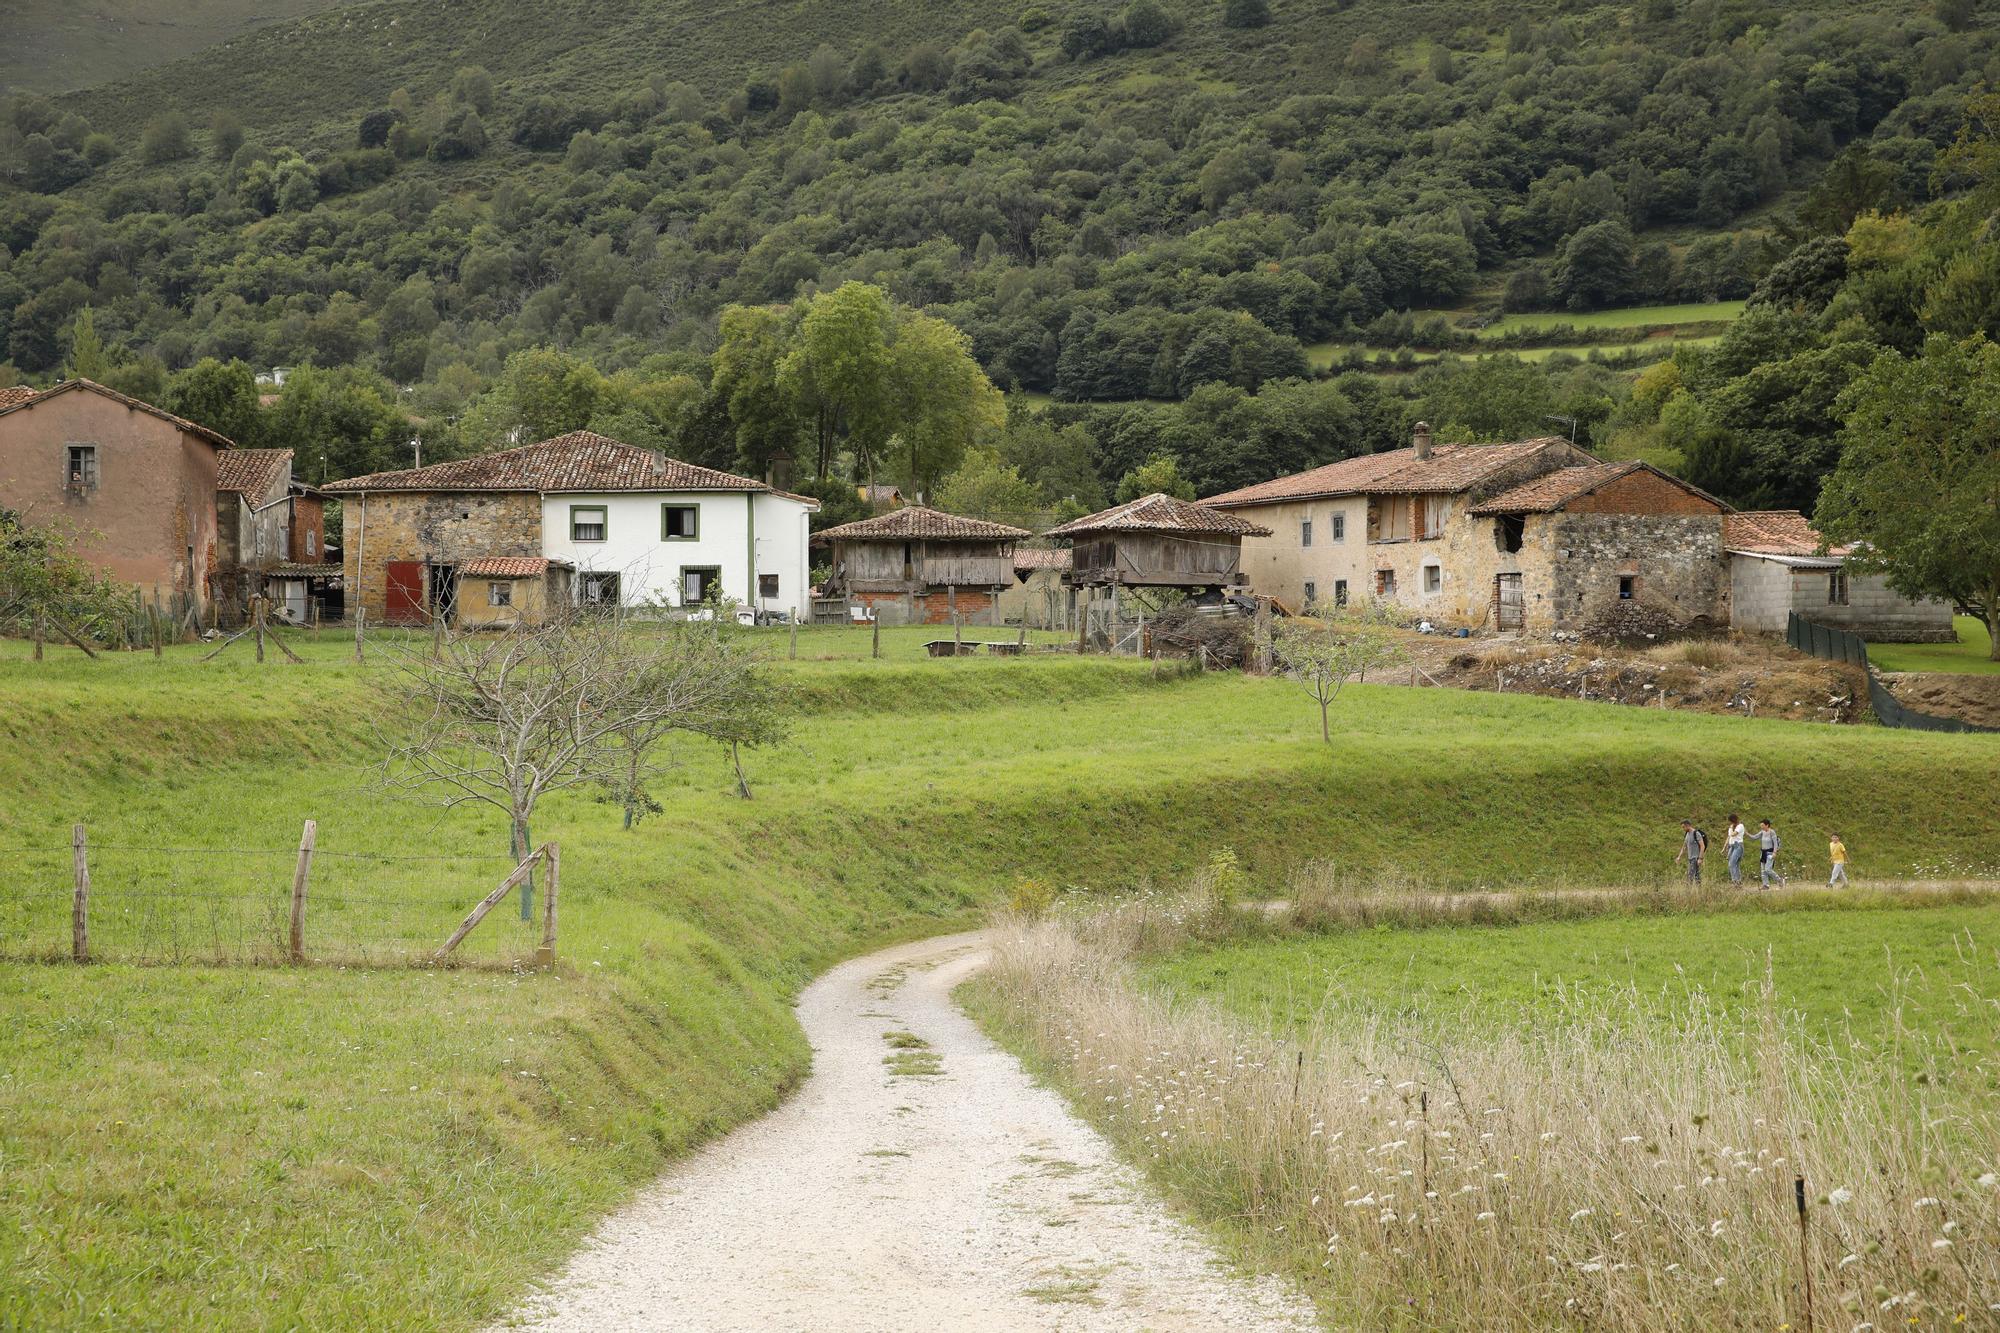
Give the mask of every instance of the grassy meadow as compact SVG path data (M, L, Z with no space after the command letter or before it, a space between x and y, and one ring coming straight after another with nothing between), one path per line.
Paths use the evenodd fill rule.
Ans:
M2000 674L2000 661L1992 660L1990 635L1985 623L1977 617L1961 615L1954 617L1958 641L1948 644L1920 644L1870 643L1869 658L1881 670L1900 672L1937 672L1955 674Z
M254 663L246 641L205 665L196 646L89 661L64 648L33 664L20 643L0 646L0 921L15 959L66 938L70 825L88 826L106 962L0 964L0 1234L0 1326L373 1327L469 1327L500 1315L570 1250L595 1219L691 1146L773 1105L805 1072L809 1055L787 1006L801 984L840 956L973 920L1019 876L1106 890L1191 871L1231 844L1256 890L1274 892L1304 859L1449 887L1660 878L1676 811L1772 798L1798 828L1837 820L1876 874L1995 859L2000 756L1983 738L1813 727L1449 691L1356 687L1342 697L1335 745L1320 745L1311 701L1285 682L1156 673L1147 664L1067 657L924 659L925 628L883 632L884 660L870 660L867 630L800 633L762 632L791 688L798 726L789 745L746 757L754 799L738 800L724 756L696 746L656 793L664 809L623 833L616 807L580 790L548 799L533 832L563 845L560 959L548 970L506 967L526 940L504 906L474 935L472 966L438 971L399 965L439 939L506 868L505 832L496 814L416 805L374 787L389 640L357 667L346 639L299 640L306 664ZM137 946L145 921L117 930L119 902L166 902L199 942L212 900L249 903L238 934L274 930L303 818L320 823L305 967L166 965Z

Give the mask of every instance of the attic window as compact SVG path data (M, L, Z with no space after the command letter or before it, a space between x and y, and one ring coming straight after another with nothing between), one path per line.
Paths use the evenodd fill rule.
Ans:
M96 489L99 483L98 458L97 448L93 445L70 445L67 451L67 466L65 481L67 488L76 492Z
M1495 531L1496 545L1500 551L1508 553L1517 553L1523 548L1525 520L1522 515L1503 515L1495 520Z

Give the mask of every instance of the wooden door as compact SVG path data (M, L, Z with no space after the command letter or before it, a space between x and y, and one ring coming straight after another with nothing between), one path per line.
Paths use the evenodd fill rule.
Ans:
M1524 596L1522 575L1518 573L1504 573L1495 576L1495 628L1501 632L1518 631L1523 628L1524 616Z
M422 563L417 561L388 561L385 566L386 580L385 621L392 625L414 626L426 623L424 600L424 573Z

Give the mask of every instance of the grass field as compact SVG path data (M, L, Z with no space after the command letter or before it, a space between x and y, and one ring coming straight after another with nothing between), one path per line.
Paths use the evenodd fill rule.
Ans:
M1335 746L1318 744L1314 709L1296 686L1231 676L1184 679L1135 663L1060 656L926 660L927 629L884 631L885 661L868 661L866 630L803 631L798 664L780 663L800 719L791 745L748 756L755 800L737 800L720 753L697 747L659 793L666 810L623 834L615 808L579 791L548 799L533 832L563 845L562 942L553 970L0 964L0 1232L0 1326L370 1327L389 1309L407 1324L465 1328L496 1316L564 1256L595 1218L688 1147L773 1104L807 1067L788 1000L819 969L866 946L968 920L1022 874L1106 890L1198 867L1216 844L1234 844L1253 883L1269 891L1304 857L1451 885L1657 874L1665 811L1775 792L1797 827L1837 820L1883 874L1935 856L1993 860L2000 754L1977 738L1796 726L1477 694L1355 686L1342 700ZM361 895L348 853L407 856L470 852L492 859L376 884L436 935L492 884L506 844L498 819L395 801L372 785L384 643L361 668L333 635L302 647L307 665L255 664L243 643L208 665L194 647L86 661L65 649L34 665L19 643L0 647L0 889L13 912L60 937L67 907L69 827L82 821L102 854L93 891L107 902L161 888L147 862L121 861L112 847L174 848L183 892L283 895L301 819L318 818L324 869ZM308 952L321 949L323 917L308 915ZM790 636L760 632L781 659Z
M1530 312L1507 314L1482 331L1486 337L1500 337L1512 333L1569 326L1581 330L1620 330L1731 322L1740 317L1745 307L1744 300L1702 303L1657 305L1591 312Z
M1935 672L1959 674L2000 674L2000 662L1992 659L1989 632L1984 622L1974 616L1954 616L1959 640L1954 644L1922 644L1870 643L1869 658L1881 670L1900 672Z
M1199 950L1148 963L1141 969L1147 983L1175 994L1208 998L1237 1015L1301 1032L1341 1012L1410 1021L1439 1033L1515 1029L1597 1018L1610 998L1631 997L1631 1016L1669 1024L1695 1004L1717 1007L1736 1023L1760 1004L1768 965L1776 1005L1801 1017L1804 1031L1820 1039L1853 1033L1876 1045L1893 1039L1896 1026L1983 1050L2000 1044L2000 903L1929 908L1836 911L1734 911L1503 925L1371 930L1289 937Z

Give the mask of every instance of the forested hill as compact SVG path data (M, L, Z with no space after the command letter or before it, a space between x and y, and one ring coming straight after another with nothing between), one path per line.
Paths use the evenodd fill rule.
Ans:
M557 346L607 372L704 377L724 306L781 302L859 278L959 326L995 384L1076 400L1177 399L1216 381L1246 389L1311 373L1303 348L1328 341L1412 342L1411 308L1562 309L1741 296L1801 236L1838 233L1860 209L1920 205L1994 47L1974 2L1688 0L1609 4L1132 0L1129 4L665 3L379 0L274 26L117 86L10 102L0 122L0 333L16 373L46 377L64 365L80 310L141 379L210 358L379 372L425 417L454 418L523 347Z

